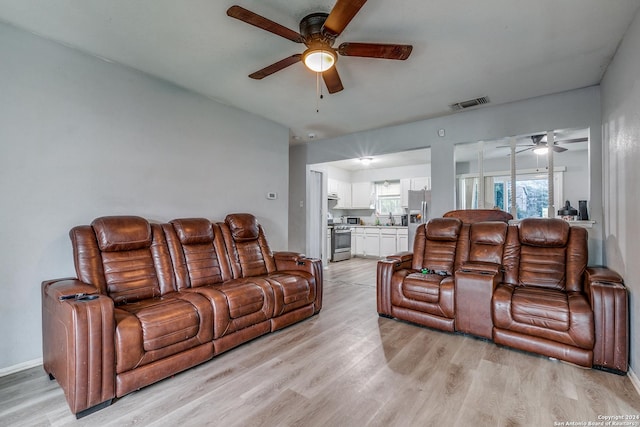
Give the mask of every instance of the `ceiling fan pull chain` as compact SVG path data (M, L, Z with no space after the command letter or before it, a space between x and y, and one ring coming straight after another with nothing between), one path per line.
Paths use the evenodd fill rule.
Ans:
M320 83L320 77L321 73L317 71L316 76L316 112L319 113L319 103L320 99L323 99L322 88L321 84Z

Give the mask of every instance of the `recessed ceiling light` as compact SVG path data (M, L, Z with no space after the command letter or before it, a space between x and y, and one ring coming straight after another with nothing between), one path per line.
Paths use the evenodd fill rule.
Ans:
M373 158L371 157L363 157L359 159L360 162L363 166L367 166L371 164L373 160Z

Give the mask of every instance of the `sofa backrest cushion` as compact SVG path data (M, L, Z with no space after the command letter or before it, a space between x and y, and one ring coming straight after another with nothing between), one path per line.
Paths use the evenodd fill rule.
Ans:
M214 235L211 222L203 218L186 218L184 219L175 219L169 222L172 224L181 243L187 245L212 243L214 239Z
M149 248L152 240L150 224L144 218L132 216L111 216L97 218L91 224L95 232L100 250L104 252L115 252Z
M94 286L102 293L111 297L117 305L162 295L175 290L172 267L163 233L158 224L149 224L144 218L128 216L98 217L90 226L80 226L72 229L70 235L72 240L76 270L79 279Z
M273 254L268 245L262 227L258 224L257 220L253 215L244 213L226 215L225 222L220 224L228 254L231 268L234 278L258 276L267 274L276 270Z
M163 226L176 276L176 284L178 289L217 284L229 279L231 275L228 265L227 257L221 232L218 226L203 218L186 218L173 220Z
M582 291L582 279L587 263L588 255L586 229L576 227L570 227L568 223L561 219L538 219L531 218L522 220L519 226L520 256L518 274L518 286L535 286L570 291Z
M491 263L502 264L502 258L508 225L504 222L490 221L492 222L479 222L471 224L469 234L469 253L468 260L471 262L487 262Z
M520 242L524 245L550 248L557 247L565 247L568 241L570 226L566 221L559 219L527 218L521 221L519 227Z
M231 232L234 242L249 242L256 241L259 236L259 225L257 220L253 215L249 214L237 213L239 214L231 214L226 217L225 220Z
M427 223L419 226L416 232L414 244L413 268L417 270L425 268L438 271L444 271L449 274L453 274L456 255L456 248L460 231L463 223L458 219L454 218L434 218Z

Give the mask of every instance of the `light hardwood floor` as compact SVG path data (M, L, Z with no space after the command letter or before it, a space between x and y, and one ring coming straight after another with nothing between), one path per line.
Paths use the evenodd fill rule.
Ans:
M440 332L394 320L379 318L376 311L375 284L375 261L355 259L332 264L325 271L324 307L319 315L278 332L262 337L215 358L211 361L119 399L109 407L79 420L69 413L62 391L55 381L49 381L42 368L35 368L0 378L0 426L134 426L444 426L557 426L601 421L602 416L632 416L640 414L640 399L629 378L599 371L585 369L497 346L489 342L465 336Z

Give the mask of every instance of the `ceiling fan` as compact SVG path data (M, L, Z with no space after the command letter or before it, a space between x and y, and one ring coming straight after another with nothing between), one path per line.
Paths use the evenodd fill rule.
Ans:
M337 55L399 60L407 60L412 50L412 45L344 42L336 49L332 47L336 39L366 2L366 0L338 0L329 14L321 12L313 13L306 16L301 20L299 33L237 5L231 6L227 11L227 15L234 18L295 42L304 44L307 48L302 54L295 54L268 66L249 75L252 79L261 79L301 61L310 69L315 72L321 73L329 93L335 93L344 89L339 75L335 65L338 59Z
M554 152L559 153L566 151L568 149L557 144L566 144L584 142L588 141L588 138L585 137L569 139L559 140L555 140L553 145L549 146L547 142L547 134L539 134L530 136L531 142L530 144L525 144L526 148L520 150L515 153L516 154L531 150L535 153L540 155L547 153L550 147ZM510 147L508 146L500 146L503 147ZM522 144L517 146L523 146Z

